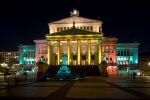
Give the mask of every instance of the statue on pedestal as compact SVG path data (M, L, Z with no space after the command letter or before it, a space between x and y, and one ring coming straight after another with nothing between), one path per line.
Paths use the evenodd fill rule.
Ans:
M63 54L62 57L62 64L58 71L57 72L56 76L55 77L61 80L68 79L70 79L72 75L71 76L71 71L70 70L66 64L67 59L66 55Z

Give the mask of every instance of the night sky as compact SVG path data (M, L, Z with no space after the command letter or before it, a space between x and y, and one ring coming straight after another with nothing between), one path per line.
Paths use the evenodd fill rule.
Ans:
M33 45L33 40L36 39L44 38L46 33L50 32L48 30L48 22L57 20L71 16L70 15L70 11L74 8L80 11L80 16L95 19L99 19L103 21L103 31L106 37L107 36L114 36L118 38L119 38L119 42L137 42L141 43L140 46L140 50L143 51L150 51L150 44L149 46L150 40L150 8L148 0L129 0L131 1L125 0L116 0L118 1L112 0L72 0L46 0L40 0L24 1L20 0L16 1L12 0L9 1L5 0L5 2L0 1L0 36L1 34L0 43L0 50L17 50L17 46L20 44L24 44Z

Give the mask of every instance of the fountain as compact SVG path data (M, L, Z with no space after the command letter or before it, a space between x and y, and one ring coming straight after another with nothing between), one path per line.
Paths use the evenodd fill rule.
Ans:
M64 80L68 79L72 79L71 71L70 70L66 64L67 59L66 55L62 55L62 64L58 71L57 70L57 74L55 76L56 79Z

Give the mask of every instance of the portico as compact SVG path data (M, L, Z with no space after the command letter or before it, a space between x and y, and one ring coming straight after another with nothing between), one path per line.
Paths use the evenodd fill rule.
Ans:
M67 56L67 65L95 65L100 64L101 60L101 41L103 34L99 32L92 32L79 29L75 28L71 28L71 29L61 32L59 32L51 34L47 34L46 36L48 43L48 58L47 63L51 65L60 65L61 61L61 58L62 54L66 54ZM55 56L55 60L54 58Z

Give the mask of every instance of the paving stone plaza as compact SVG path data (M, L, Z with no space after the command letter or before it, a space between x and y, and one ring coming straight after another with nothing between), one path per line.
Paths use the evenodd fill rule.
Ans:
M130 77L107 77L109 78L103 77L87 77L83 80L77 81L75 80L69 81L55 81L57 80L49 81L39 81L31 80L20 82L16 84L12 82L8 84L8 82L4 82L2 79L0 82L0 99L3 100L9 99L14 100L63 100L92 100L140 100L138 99L149 100L150 98L150 77L139 77L135 79L133 79Z

